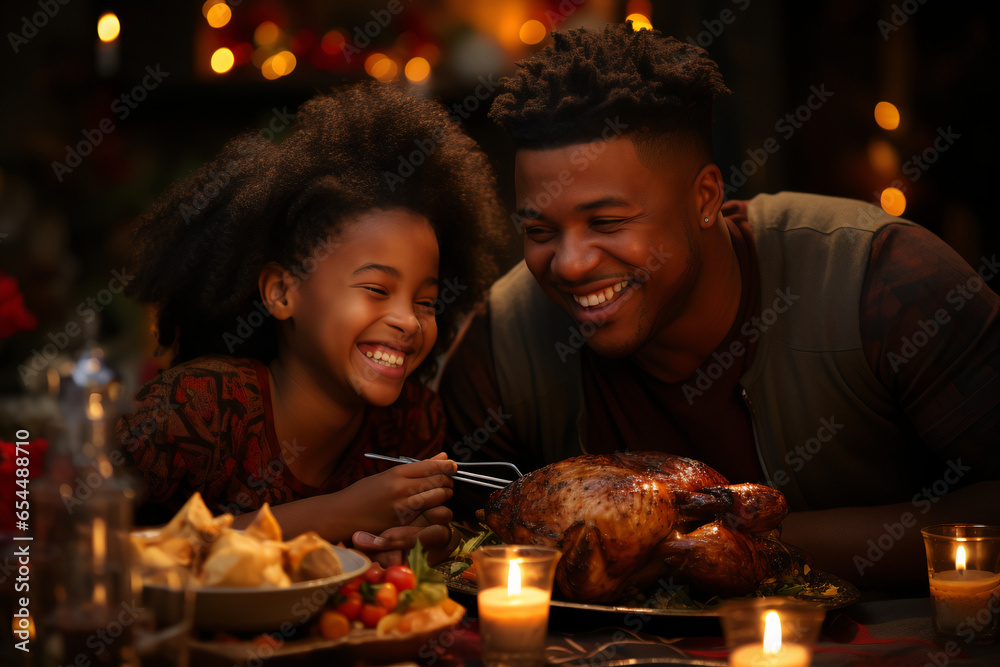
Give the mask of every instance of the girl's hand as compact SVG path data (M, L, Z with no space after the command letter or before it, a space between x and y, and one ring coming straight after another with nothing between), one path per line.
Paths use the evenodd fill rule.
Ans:
M378 561L384 568L396 564L406 564L408 551L415 546L418 539L429 553L449 549L452 533L448 525L434 525L427 526L402 526L391 528L378 535L359 531L354 534L352 541L354 548L364 552L373 560Z
M447 458L446 453L440 453L432 458L413 463L398 465L386 471L362 479L337 494L337 510L355 518L358 525L369 532L378 534L394 527L409 526L417 517L424 515L427 523L447 523L451 518L451 511L440 506L453 495L451 474L457 470L457 464Z

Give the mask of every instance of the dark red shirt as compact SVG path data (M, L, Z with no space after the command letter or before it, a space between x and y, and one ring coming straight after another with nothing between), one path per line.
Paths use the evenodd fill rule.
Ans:
M268 371L260 361L207 355L167 370L137 392L137 407L118 422L117 431L127 461L142 480L146 497L139 521L154 524L168 520L196 490L200 492L212 513L253 511L266 502L273 505L343 489L366 476L385 469L385 464L363 457L366 452L424 459L442 451L445 434L443 409L437 395L415 381L407 381L399 398L390 407L368 407L362 426L342 456L340 464L323 484L315 487L304 484L291 472L274 430ZM295 446L293 441L284 448L294 456Z

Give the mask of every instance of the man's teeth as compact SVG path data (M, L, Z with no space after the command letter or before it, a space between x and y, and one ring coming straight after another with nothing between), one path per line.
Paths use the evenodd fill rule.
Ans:
M575 301L582 307L591 307L599 305L613 298L616 293L620 292L628 286L628 281L623 281L601 291L588 295L572 295Z
M379 351L372 352L370 351L365 354L378 363L390 367L401 367L405 358L405 354L401 352L397 354Z

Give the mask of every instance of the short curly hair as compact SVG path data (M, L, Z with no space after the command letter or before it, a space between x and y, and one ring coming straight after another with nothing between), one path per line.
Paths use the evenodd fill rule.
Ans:
M543 149L587 141L598 136L610 120L618 116L628 125L627 134L640 130L656 135L681 133L711 154L712 105L718 95L729 93L717 66L704 49L648 29L634 30L630 20L624 24L608 25L601 31L578 29L552 32L554 44L518 62L515 74L504 80L504 91L494 101L489 116L509 133L517 147Z
M337 233L344 221L371 210L401 207L428 218L440 243L440 279L458 287L438 311L439 339L420 372L425 378L434 372L434 359L454 337L458 317L478 300L497 274L494 251L504 243L503 221L493 173L484 154L439 103L418 97L394 85L373 82L351 86L307 101L298 109L292 133L277 145L255 133L247 133L227 143L218 156L195 173L174 183L135 224L134 279L127 285L127 293L140 301L155 304L157 341L172 353L174 365L212 352L269 360L278 353L275 319L263 316L257 280L264 266L273 260L296 276L308 275L311 252Z

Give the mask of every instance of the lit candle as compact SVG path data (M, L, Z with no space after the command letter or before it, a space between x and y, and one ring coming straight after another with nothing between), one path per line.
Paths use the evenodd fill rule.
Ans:
M519 562L515 559L510 561L507 586L495 586L478 592L479 621L485 662L489 653L500 652L507 654L535 655L539 661L543 659L549 612L550 592L533 586L521 586Z
M966 549L964 545L958 545L955 558L956 569L933 573L930 579L930 591L934 607L934 618L940 632L955 634L960 623L968 625L972 622L985 623L981 618L977 621L977 617L985 613L992 616L989 604L991 597L1000 595L1000 574L979 570L968 570Z
M729 659L729 666L734 667L807 667L810 662L810 652L806 647L794 644L782 644L782 634L780 617L776 611L768 611L765 616L765 623L763 640L762 644L750 644L739 647L732 652Z

